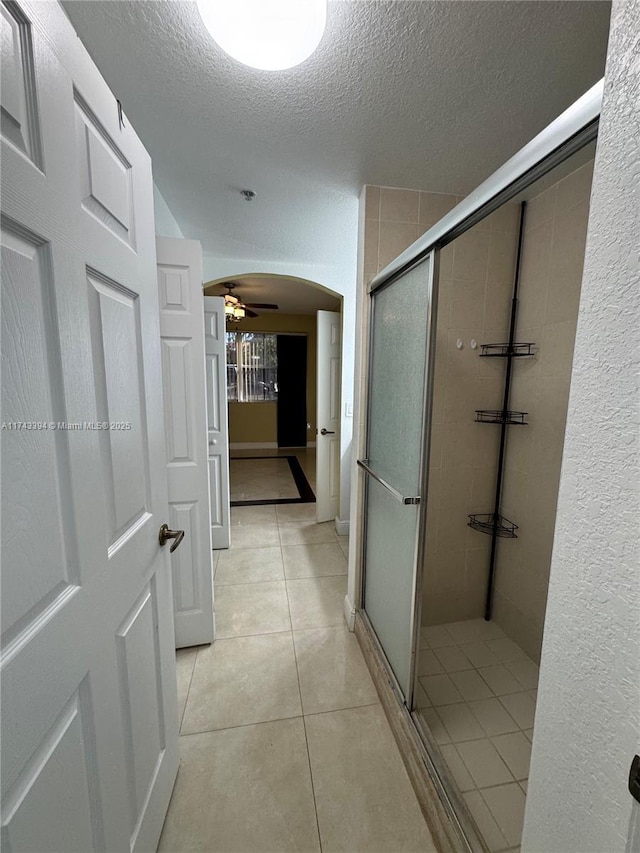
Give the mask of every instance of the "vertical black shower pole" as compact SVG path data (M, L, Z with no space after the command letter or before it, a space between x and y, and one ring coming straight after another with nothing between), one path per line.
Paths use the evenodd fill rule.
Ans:
M517 313L518 293L519 288L524 231L526 202L521 202L519 230L510 321L510 326L504 388L498 461L497 470L489 567L484 617L488 622L492 616L493 593L501 501L506 443L508 413L509 409Z

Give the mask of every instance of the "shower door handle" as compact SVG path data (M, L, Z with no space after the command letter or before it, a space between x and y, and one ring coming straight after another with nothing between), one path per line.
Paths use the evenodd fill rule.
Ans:
M421 500L420 496L405 496L392 486L372 469L370 467L367 460L362 460L358 459L356 464L377 482L381 485L397 500L404 505L419 505Z

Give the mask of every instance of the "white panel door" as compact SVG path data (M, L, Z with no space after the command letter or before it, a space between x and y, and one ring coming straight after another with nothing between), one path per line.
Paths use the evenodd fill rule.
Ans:
M341 370L341 314L335 312L317 311L317 399L316 502L318 523L336 519L338 512L340 477L340 424L341 388L340 384Z
M182 545L171 555L175 622L176 648L212 643L214 637L213 591L206 405L204 314L202 287L202 249L199 241L160 237L156 241L161 335L170 528L184 530L185 536Z
M13 3L2 4L2 465L2 734L1 843L4 853L91 851L153 851L159 836L178 767L174 634L169 555L158 543L159 526L168 520L151 163L127 119L119 121L117 104L57 3Z
M224 549L230 546L229 448L226 373L226 336L223 297L204 297L206 365L209 474L210 478L212 545L214 549Z

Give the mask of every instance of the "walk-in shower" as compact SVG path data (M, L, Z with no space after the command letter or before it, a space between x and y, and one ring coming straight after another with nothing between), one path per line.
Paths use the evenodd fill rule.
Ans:
M435 784L469 849L508 850L519 847L525 804L545 612L585 244L601 88L595 87L575 106L370 282L366 444L359 462L364 482L361 620L385 664L397 698L420 735Z

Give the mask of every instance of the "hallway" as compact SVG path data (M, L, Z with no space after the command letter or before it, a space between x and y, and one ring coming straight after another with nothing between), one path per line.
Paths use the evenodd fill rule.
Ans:
M358 644L343 622L343 599L346 591L347 537L337 537L332 523L316 525L314 503L232 508L232 549L215 553L217 643L211 646L177 652L181 758L181 767L158 849L164 853L184 851L283 853L287 851L433 851L434 847Z

